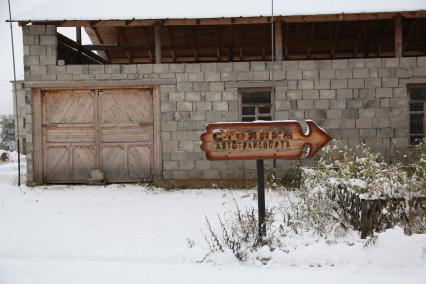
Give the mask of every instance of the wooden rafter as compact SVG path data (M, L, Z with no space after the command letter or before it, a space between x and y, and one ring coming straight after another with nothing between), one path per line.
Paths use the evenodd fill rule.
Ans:
M357 53L358 55L358 51L359 49L360 43L362 39L365 27L365 23L364 22L360 22L362 23L359 23L359 28L358 32L356 45L354 47L354 51L353 55L355 58Z
M403 53L405 52L408 44L411 38L416 26L418 22L418 20L414 19L412 19L411 24L409 28L406 36L404 41L403 42Z
M339 34L340 23L338 21L335 25L333 40L333 43L331 48L330 53L331 58L333 58L335 51L337 43L337 39Z
M383 29L381 40L380 40L377 52L377 56L380 56L383 46L383 44L386 38L386 36L393 22L392 20L388 20L385 25Z
M311 29L309 42L308 47L307 53L307 57L310 58L312 50L312 44L315 34L315 22L311 23Z
M173 60L174 63L176 59L176 56L174 46L173 39L169 29L166 25L164 28L169 39L171 47L171 52Z
M392 12L364 13L332 14L318 15L281 16L282 20L289 23L300 22L328 22L332 21L337 22L347 21L378 20L389 19L393 18L398 14L405 18L421 18L426 17L426 10L416 10L418 11ZM51 24L60 27L73 27L82 26L86 27L115 26L152 26L158 21L153 19L129 19L127 20L75 20L53 21L18 21L21 26L31 24ZM164 19L162 24L166 26L203 25L232 25L255 24L261 24L270 23L270 17L259 16L257 17L240 17L218 18L205 18L199 19L195 18L189 19Z

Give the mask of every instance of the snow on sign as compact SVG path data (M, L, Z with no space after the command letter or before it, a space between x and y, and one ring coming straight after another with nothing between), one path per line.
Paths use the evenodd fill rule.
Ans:
M207 125L206 132L202 133L201 138L202 142L200 147L206 154L207 160L247 160L254 159L258 160L271 159L288 159L311 158L325 145L331 140L331 137L312 120L306 120L308 127L308 135L303 132L301 125L298 121L289 120L287 121L260 122L215 123ZM304 148L306 144L310 147L308 153L304 156Z

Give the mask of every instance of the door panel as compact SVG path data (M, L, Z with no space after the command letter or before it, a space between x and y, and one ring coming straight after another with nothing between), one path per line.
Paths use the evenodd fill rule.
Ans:
M138 182L152 179L153 165L153 103L151 90L143 89L112 89L99 91L83 90L60 90L48 91L42 96L43 110L43 131L44 171L45 183L86 183L90 178L90 172L96 169L104 171L104 175L107 182Z
M90 171L96 169L96 147L88 145L80 145L82 146L77 146L73 148L73 153L72 151L73 159L73 168L74 180L77 182L83 182L87 181L91 178Z
M71 180L70 172L70 152L68 146L51 146L47 148L45 153L46 159L46 182L61 183Z
M138 89L128 89L124 90L104 90L99 94L100 126L101 162L102 168L104 169L105 177L109 182L136 182L152 179L153 121L153 107L152 94L150 90Z
M42 97L43 108L44 172L45 182L50 183L70 183L87 181L91 170L96 169L95 142L95 95L89 90L56 90L44 93Z

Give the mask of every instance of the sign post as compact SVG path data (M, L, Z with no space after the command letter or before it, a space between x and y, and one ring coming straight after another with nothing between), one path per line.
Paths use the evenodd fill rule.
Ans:
M265 222L264 163L264 159L284 159L291 160L314 157L319 150L331 140L330 136L312 120L305 120L308 127L307 133L303 132L301 124L298 121L289 120L285 121L272 121L221 123L208 124L205 132L201 134L201 150L205 152L207 160L256 160L258 196L258 203L259 233L262 237L266 232ZM309 148L306 154L305 151L307 145Z

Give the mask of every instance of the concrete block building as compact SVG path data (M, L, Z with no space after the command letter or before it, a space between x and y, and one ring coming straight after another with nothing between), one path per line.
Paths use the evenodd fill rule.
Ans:
M212 16L205 7L196 17L175 16L167 7L157 13L149 8L130 17L132 8L109 8L109 14L80 15L70 11L47 14L55 9L56 1L49 1L44 6L17 17L23 33L25 79L18 84L21 136L27 155L27 182L31 185L50 183L88 183L94 170L101 171L107 182L167 181L172 182L194 180L207 182L249 180L254 178L255 161L207 161L199 148L200 136L208 123L223 121L282 120L289 119L313 119L334 138L343 140L352 145L364 143L380 151L405 150L425 135L426 81L426 8L402 2L391 11L376 7L370 11L357 9L358 2L345 1L349 8L332 7L313 15L300 11L290 14L278 5L273 18L249 4L241 13L236 7L221 15ZM75 27L77 37L69 38L60 33L61 27ZM87 32L92 44L83 44L81 38L82 31ZM289 161L277 161L278 172L288 167ZM116 9L117 17L109 16Z

